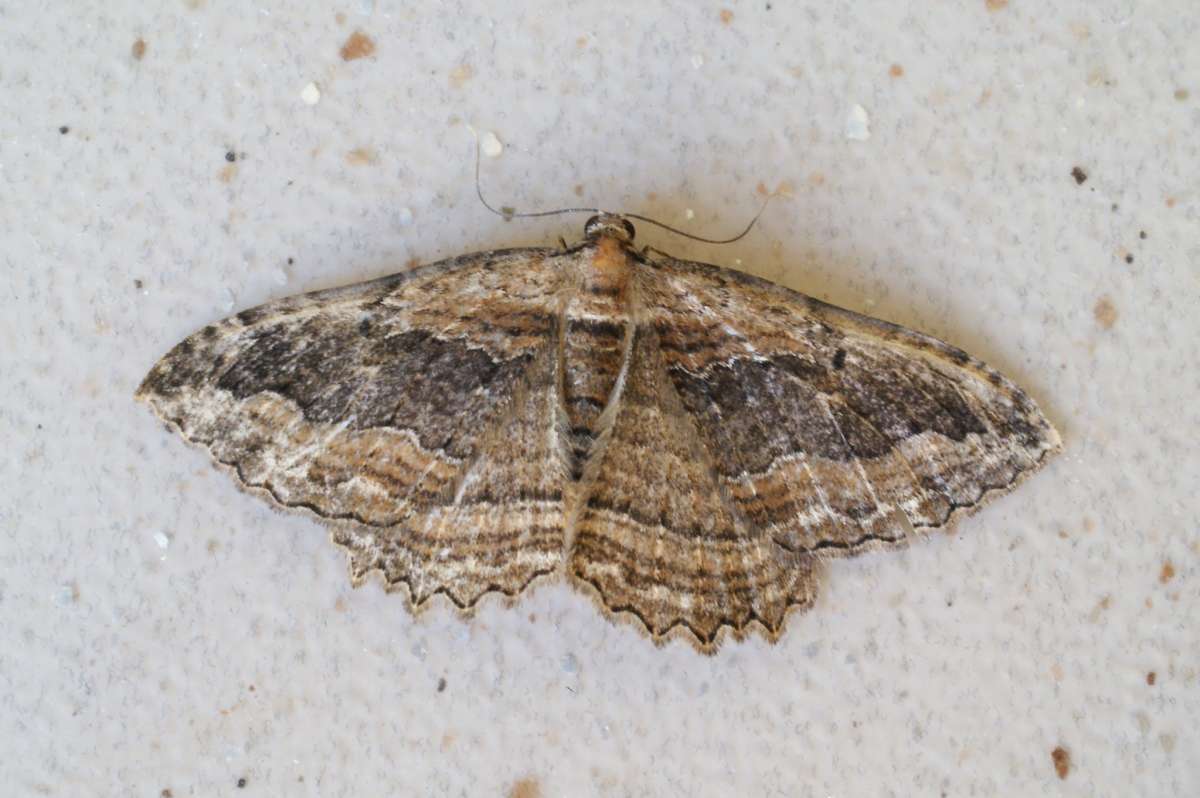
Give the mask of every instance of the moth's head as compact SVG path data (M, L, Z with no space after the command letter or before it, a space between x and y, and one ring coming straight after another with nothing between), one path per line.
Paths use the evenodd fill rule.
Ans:
M588 219L584 227L584 234L587 239L593 240L602 236L611 236L626 242L632 242L635 236L635 228L628 220L621 216L614 214L602 213Z

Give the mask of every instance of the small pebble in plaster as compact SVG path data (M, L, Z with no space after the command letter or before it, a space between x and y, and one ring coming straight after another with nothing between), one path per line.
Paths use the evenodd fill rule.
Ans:
M731 24L734 16L733 12L728 9L721 9L719 16L722 23L727 26Z
M1071 765L1070 752L1060 745L1055 748L1051 753L1053 763L1056 773L1060 779L1066 779L1070 771Z
M1146 683L1150 686L1154 686L1156 682L1156 671L1151 671L1146 674Z
M845 124L845 135L848 140L863 141L870 139L869 118L867 112L861 105L855 104L851 108L847 116Z
M1110 297L1105 295L1098 299L1093 309L1094 317L1103 329L1111 329L1114 325L1118 317L1118 312Z
M1008 0L985 0L987 10L993 12L1002 10L1008 6Z
M315 105L320 101L321 95L319 88L314 82L310 82L303 88L300 96L302 101L307 105L311 106Z
M147 48L146 42L142 38L138 38L131 47L131 54L134 59L139 61L144 58Z
M503 145L494 132L489 131L484 133L481 143L482 153L489 158L496 158L503 152Z
M1147 234L1145 230L1141 230L1140 232L1139 230L1139 238L1143 240L1147 239Z
M904 70L903 66L897 63L891 65L889 71L889 75L893 78L898 78L904 76Z
M160 798L173 798L173 793L171 789L167 788L163 788L160 793Z
M509 791L508 798L540 798L541 794L540 783L535 779L530 777L526 777L515 783Z
M1160 583L1165 584L1171 581L1177 573L1171 561L1168 560L1163 563L1159 576Z
M1175 747L1176 740L1175 735L1164 733L1159 735L1159 742L1165 753L1169 754L1172 753Z
M235 152L230 150L225 153L225 160L230 163L236 162L237 156Z
M460 90L474 75L474 70L472 66L468 64L461 64L449 72L449 80L452 87Z
M345 159L348 163L354 165L368 165L374 163L376 159L376 155L372 149L365 147L358 147L346 153Z
M1080 166L1075 166L1071 171L1071 175L1078 185L1082 185L1088 178L1087 174Z
M134 284L135 290L141 291L144 287L144 282L140 279L135 278L133 282Z
M355 30L345 42L340 50L341 58L345 61L352 61L373 55L376 49L373 40L361 31Z
M219 171L218 176L219 180L224 183L230 183L237 174L237 166L234 164L227 164Z
M581 197L584 192L584 186L581 184L576 184L573 189L576 196Z
M237 788L242 789L246 787L247 783L247 779L244 777L239 777L236 783Z
M1174 91L1174 95L1175 99L1179 101L1186 101L1189 97L1189 91L1184 88L1180 88Z
M70 130L69 126L64 125L59 127L59 133L62 135L66 135Z
M447 680L443 677L439 679L437 685L437 692L441 693L445 691L447 684Z
M1124 259L1127 264L1132 264L1134 261L1134 257L1131 253L1127 253L1124 258Z
M1168 196L1165 200L1166 207L1171 208L1175 207L1177 200L1174 196Z
M160 531L155 533L154 539L159 548L164 549L169 547L171 539L166 533Z
M78 584L74 582L61 585L55 596L56 603L60 606L66 606L78 602L80 595Z

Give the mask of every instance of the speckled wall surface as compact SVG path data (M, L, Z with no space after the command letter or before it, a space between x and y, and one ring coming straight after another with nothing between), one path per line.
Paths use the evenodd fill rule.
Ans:
M5 795L121 796L1044 795L1179 796L1200 794L1198 568L1200 221L1200 14L1194 2L877 2L579 3L415 3L21 2L0 4L0 751ZM237 309L292 293L378 276L460 252L578 238L582 218L505 223L475 201L468 124L485 133L484 186L497 203L533 209L581 202L649 214L707 236L736 231L758 207L757 185L791 187L743 241L715 248L643 228L640 239L673 253L742 269L838 304L935 334L985 359L1028 389L1063 433L1065 453L1016 492L917 548L829 564L816 609L795 618L776 647L755 638L705 658L679 642L658 650L629 626L608 625L585 598L558 584L538 587L513 606L490 600L465 623L441 604L415 620L376 584L352 591L342 555L313 521L274 513L161 428L131 394L151 363L182 336Z

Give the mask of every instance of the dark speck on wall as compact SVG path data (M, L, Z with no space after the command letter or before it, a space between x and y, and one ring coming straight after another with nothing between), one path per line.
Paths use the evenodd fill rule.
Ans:
M1150 686L1154 686L1156 682L1156 671L1149 671L1146 676L1146 683Z
M225 161L232 163L237 161L237 154L231 150L226 152L225 157Z
M1139 238L1143 240L1147 239L1147 234L1145 230L1141 230L1140 232L1139 230Z
M1057 746L1051 753L1052 759L1056 773L1060 779L1066 779L1071 769L1071 761L1069 752L1063 746Z
M244 777L239 777L235 785L240 789L246 788L247 783L247 779Z
M1132 264L1134 261L1134 256L1131 254L1126 254L1125 258L1124 259L1127 264Z
M69 126L63 125L58 128L60 134L65 135L69 132L70 129Z
M441 693L446 689L447 683L444 677L439 679L437 685L437 692Z
M1080 166L1076 166L1071 170L1071 175L1078 185L1082 185L1088 178L1087 174Z

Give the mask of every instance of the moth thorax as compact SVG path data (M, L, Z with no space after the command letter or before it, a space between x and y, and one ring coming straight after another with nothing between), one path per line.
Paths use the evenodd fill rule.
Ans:
M595 248L586 264L583 283L583 290L590 295L601 298L608 297L623 309L628 292L629 283L632 277L633 263L626 241L610 236L601 236L596 241Z

